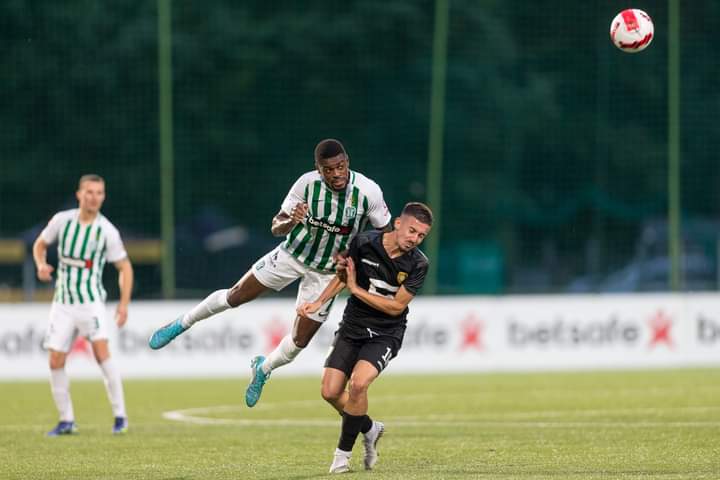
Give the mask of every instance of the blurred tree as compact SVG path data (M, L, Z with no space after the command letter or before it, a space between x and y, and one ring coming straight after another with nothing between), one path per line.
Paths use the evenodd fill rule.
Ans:
M519 8L517 2L456 0L451 2L448 68L443 223L443 262L455 263L454 250L470 241L498 246L506 261L506 290L556 289L594 264L599 274L629 260L645 218L664 215L666 200L666 6L637 0L656 20L656 40L639 56L617 52L608 39L609 18L626 5L618 0L581 2L546 0ZM345 141L354 167L378 181L395 213L405 201L425 197L433 4L432 0L267 2L221 0L213 3L173 2L173 63L177 220L182 229L212 210L219 217L263 233L293 179L312 167L312 149L319 139L333 135ZM3 100L0 104L0 236L16 235L44 221L55 209L74 204L73 192L78 175L92 170L108 178L107 214L131 235L159 235L157 91L157 22L154 2L135 0L113 3L10 0L0 3L0 37L4 54L0 59ZM720 100L714 84L720 64L711 50L720 17L720 6L707 0L682 5L683 203L687 215L710 217L718 215L717 125L713 117ZM453 268L445 270L444 281L453 289Z

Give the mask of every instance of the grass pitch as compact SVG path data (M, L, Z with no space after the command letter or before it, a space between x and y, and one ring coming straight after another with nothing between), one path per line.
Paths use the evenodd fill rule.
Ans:
M370 415L386 423L386 435L379 444L380 460L373 472L362 471L362 442L356 442L353 461L354 472L342 477L373 479L720 479L720 369L692 370L436 376L383 375L370 389ZM267 385L261 402L251 410L244 406L246 379L125 381L131 431L122 437L110 435L112 417L101 381L74 381L71 387L80 434L67 437L46 439L44 435L57 421L47 382L0 383L0 479L310 479L326 477L339 434L340 419L319 396L319 378L292 378L276 375Z

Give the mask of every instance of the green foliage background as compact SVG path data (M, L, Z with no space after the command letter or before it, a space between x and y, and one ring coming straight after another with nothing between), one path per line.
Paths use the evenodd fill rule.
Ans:
M649 222L667 216L667 2L635 1L653 17L657 34L647 51L634 55L620 53L608 40L609 21L627 2L547 0L537 2L452 0L450 10L441 238L440 289L447 293L515 293L563 291L576 278L586 276L592 282L635 260L647 246L641 240ZM350 153L352 166L378 181L392 210L397 213L407 200L424 200L430 179L426 178L434 3L430 0L267 2L172 2L176 224L178 229L178 287L191 295L237 278L257 255L274 243L267 229L286 191L299 174L312 168L312 148L323 137L340 137ZM0 80L3 90L0 106L0 237L32 237L54 211L73 205L75 181L83 172L98 172L109 180L105 212L128 238L160 236L157 15L155 2L128 0L120 2L7 0L0 5ZM681 4L681 107L683 220L716 221L719 207L718 128L715 119L720 102L716 84L720 63L714 51L720 29L720 4L707 0ZM202 249L207 234L235 224L245 227L255 243L228 258ZM140 272L141 296L156 296L160 289L151 272ZM701 245L715 273L717 258L712 243Z

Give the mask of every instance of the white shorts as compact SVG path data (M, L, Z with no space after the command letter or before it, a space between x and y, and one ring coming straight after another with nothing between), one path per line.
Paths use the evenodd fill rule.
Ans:
M279 245L269 253L262 257L253 265L252 270L254 275L260 283L269 288L280 291L299 278L301 279L296 300L296 307L303 303L315 301L335 276L335 273L323 273L309 268L301 263ZM322 308L308 317L322 324L328 317L335 299L333 298L324 304Z
M49 324L43 344L44 348L65 353L69 352L76 337L82 335L92 342L108 338L105 303L97 302L82 304L65 304L53 302L51 307Z

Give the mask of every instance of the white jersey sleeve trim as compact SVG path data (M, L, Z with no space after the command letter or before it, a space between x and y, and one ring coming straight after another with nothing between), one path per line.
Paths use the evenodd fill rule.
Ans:
M378 228L385 227L391 221L392 216L386 204L382 190L378 184L372 180L356 171L356 179L355 183L359 186L366 197L368 201L368 210L367 215L373 227Z
M320 174L316 171L312 171L304 174L297 179L290 189L281 206L281 211L289 215L293 207L294 207L299 203L307 202L304 196L306 188L310 183L320 179Z
M113 263L122 260L128 256L120 235L118 230L110 221L103 217L102 227L106 230L107 244L106 243L107 253L107 261Z
M55 243L60 235L60 231L67 221L77 215L77 209L67 210L58 212L54 215L40 234L40 238L48 245Z

